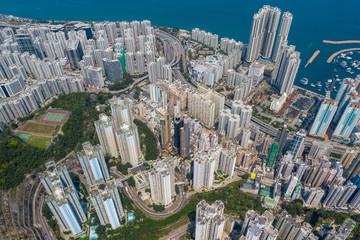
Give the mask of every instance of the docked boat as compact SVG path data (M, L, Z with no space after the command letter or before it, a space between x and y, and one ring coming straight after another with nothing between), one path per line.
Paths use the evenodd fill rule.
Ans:
M347 66L347 62L345 61L341 61L343 62L340 62L339 66L343 68L345 68Z
M321 81L320 83L318 80L317 85L318 87L322 87Z
M332 83L333 80L332 79L328 79L328 83Z
M300 84L305 85L305 86L308 85L308 79L304 77L304 79L303 77L300 81Z
M315 84L311 83L311 85L310 83L311 87L315 87Z

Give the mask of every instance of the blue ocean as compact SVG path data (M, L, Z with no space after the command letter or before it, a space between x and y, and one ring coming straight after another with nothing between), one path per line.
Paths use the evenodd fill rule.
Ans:
M125 21L149 19L153 24L170 27L176 27L189 30L196 27L217 34L221 37L233 38L247 44L250 34L253 14L265 4L278 7L283 11L290 11L294 16L289 36L289 44L295 45L297 49L301 54L302 63L296 81L297 86L302 77L309 78L309 84L306 88L324 94L324 86L319 92L317 88L310 87L310 83L322 82L323 86L327 79L334 77L334 68L338 68L336 64L329 64L325 62L332 53L345 48L360 47L360 44L332 45L323 44L321 40L360 40L360 24L358 12L360 8L360 0L348 0L344 1L336 0L267 0L225 0L221 1L207 0L195 0L171 1L159 0L155 1L147 0L128 1L120 0L54 0L50 1L42 0L14 0L10 1L1 0L1 13L28 18L56 20L70 20ZM320 50L320 54L310 66L304 70L304 66L315 50ZM338 74L340 78L349 77L355 77L360 71L356 70L351 74L339 69ZM352 59L360 59L358 52L354 52Z

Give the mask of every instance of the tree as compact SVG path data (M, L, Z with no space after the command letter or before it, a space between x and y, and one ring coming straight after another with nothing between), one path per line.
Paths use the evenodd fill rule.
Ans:
M175 185L175 188L176 194L179 194L180 192L178 185Z
M99 225L96 229L95 231L99 238L101 239L105 238L106 234L106 227L103 225Z
M135 187L135 182L133 178L134 177L130 177L127 181L129 185L130 186Z
M161 205L157 205L153 204L152 207L156 212L161 212L165 210L165 207L164 206L160 204Z

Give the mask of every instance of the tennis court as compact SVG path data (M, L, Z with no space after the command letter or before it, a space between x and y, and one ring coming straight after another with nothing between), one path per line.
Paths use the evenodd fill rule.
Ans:
M50 123L63 124L67 118L69 114L69 112L68 111L52 110L48 110L44 115L41 120L41 122L46 122Z

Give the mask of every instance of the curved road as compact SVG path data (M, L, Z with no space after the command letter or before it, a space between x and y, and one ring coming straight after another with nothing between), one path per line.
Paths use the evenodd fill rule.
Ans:
M131 198L137 207L142 211L146 213L151 216L156 217L166 218L179 211L184 207L186 202L185 199L185 193L182 186L181 188L180 186L180 191L179 196L173 204L167 209L166 208L164 212L156 212L153 210L147 207L147 206L140 198L137 193L133 191L133 189L129 186L127 182L125 180L124 184L127 195ZM116 171L110 171L112 175L116 177L117 178L122 178L122 174Z

